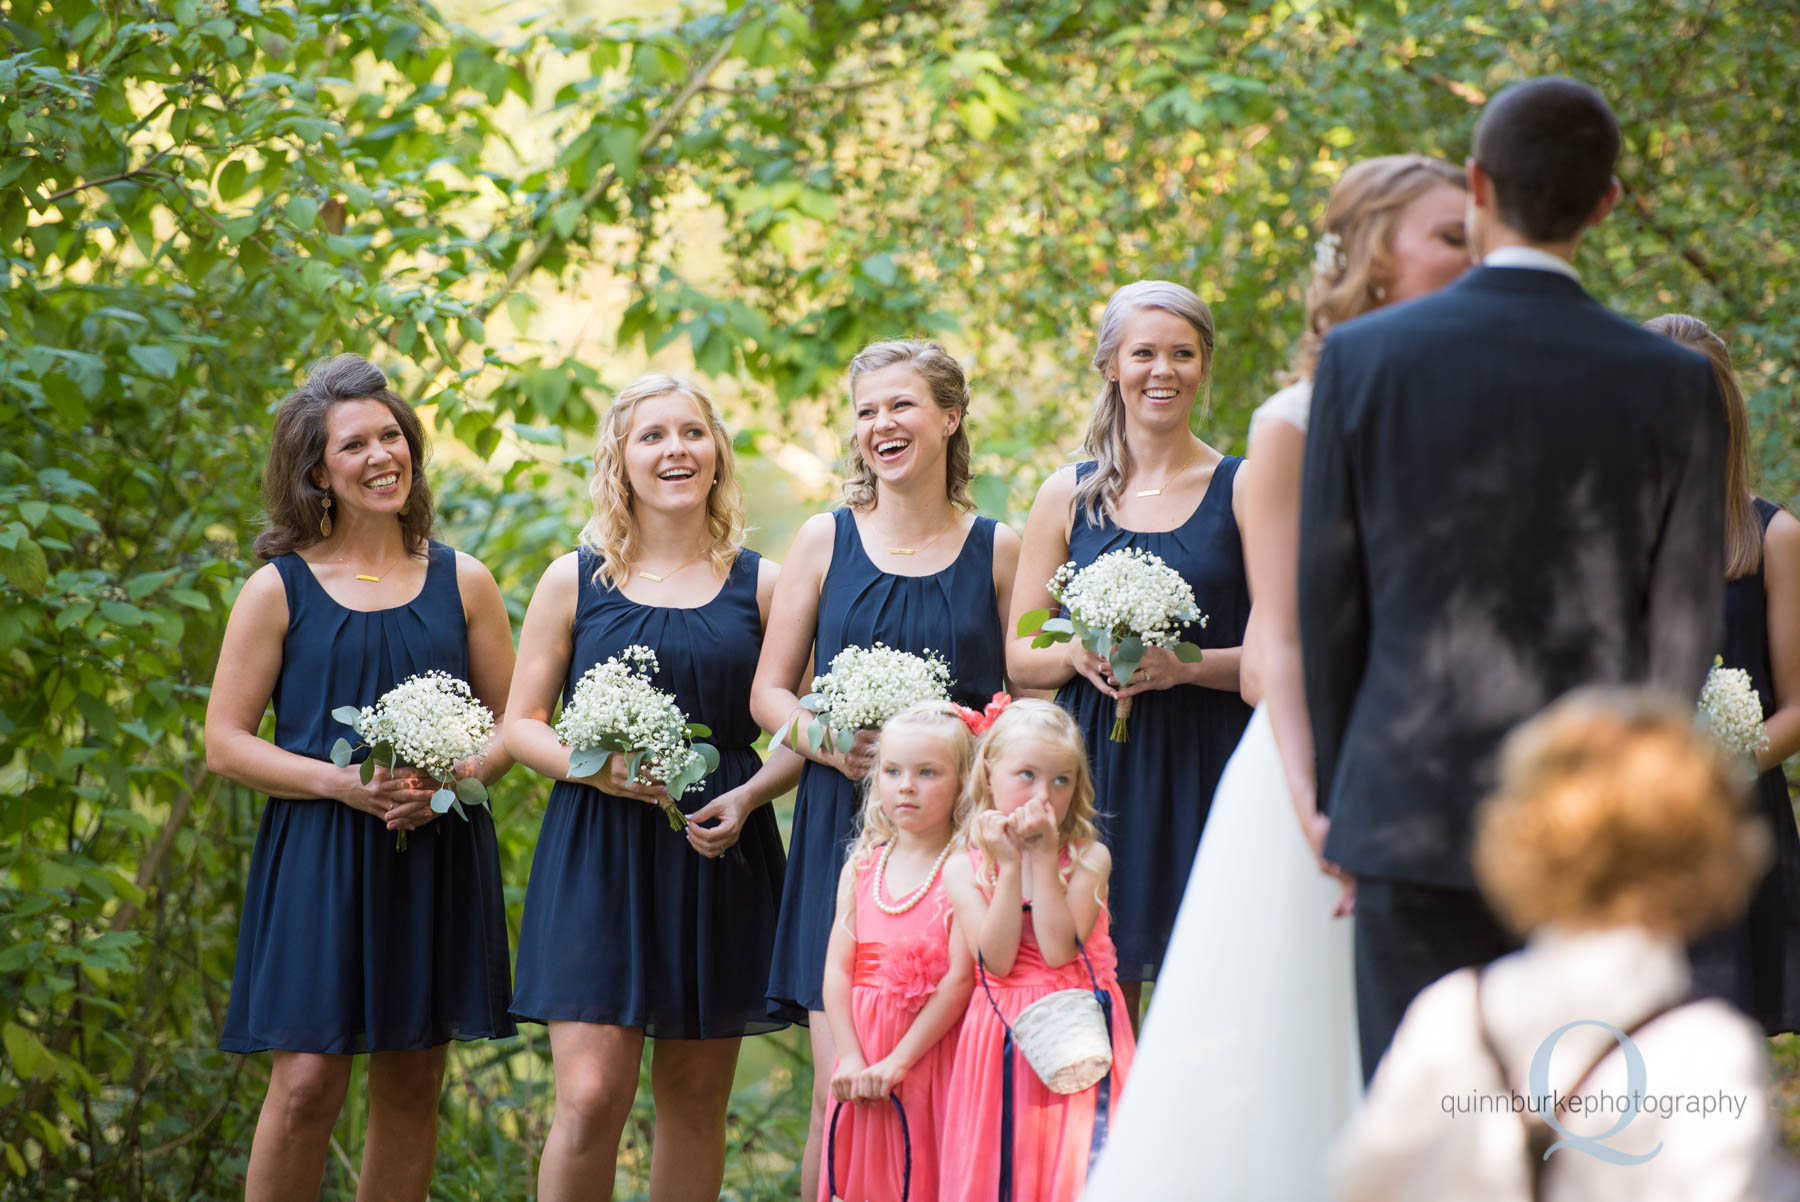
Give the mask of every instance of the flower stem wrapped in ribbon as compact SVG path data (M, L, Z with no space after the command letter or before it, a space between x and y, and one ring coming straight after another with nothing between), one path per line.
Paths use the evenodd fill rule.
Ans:
M1062 613L1054 618L1047 608L1023 613L1016 632L1021 636L1034 635L1032 647L1041 648L1075 639L1094 654L1108 660L1114 679L1126 686L1150 647L1168 648L1184 664L1201 660L1202 648L1179 637L1188 625L1207 625L1188 582L1155 554L1135 547L1104 553L1079 571L1073 561L1063 564L1046 585ZM1110 740L1128 742L1127 723L1134 698L1119 699Z
M635 644L590 669L579 679L554 728L560 740L571 749L570 775L580 779L601 773L614 753L624 755L630 784L661 785L672 799L662 807L673 830L683 830L688 819L673 801L693 789L720 764L715 746L694 740L710 737L711 729L688 721L672 695L651 683L658 662L650 648Z
M947 663L936 651L920 655L892 649L879 642L869 647L847 646L834 657L826 674L813 678L812 691L798 701L802 710L814 716L802 727L799 712L774 733L774 742L781 743L792 729L812 752L825 745L828 738L839 753L849 751L858 730L877 729L901 710L924 701L947 700L951 681Z
M1701 692L1697 716L1701 724L1728 752L1752 758L1769 746L1761 701L1747 672L1741 669L1723 667L1722 657L1715 656L1714 666L1709 670Z
M407 677L369 707L342 706L332 710L332 717L352 729L363 742L353 746L346 738L338 738L329 752L334 765L349 766L356 751L368 746L370 753L361 763L360 776L365 785L371 781L377 764L391 771L412 768L440 785L431 800L432 810L440 815L453 809L467 822L464 804L488 807L488 792L480 780L461 771L463 763L481 758L494 726L493 714L473 696L467 683L438 670ZM396 850L406 849L407 831L396 831Z

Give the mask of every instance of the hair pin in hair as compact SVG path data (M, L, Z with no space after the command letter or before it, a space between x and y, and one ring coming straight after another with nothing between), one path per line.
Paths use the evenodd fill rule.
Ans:
M1315 252L1313 266L1315 272L1324 275L1334 274L1343 271L1347 266L1347 258L1342 248L1341 239L1336 232L1327 232L1320 237L1315 244Z
M979 712L959 704L954 705L956 712L974 735L979 736L986 732L1012 702L1011 696L1005 692L995 692L984 709Z

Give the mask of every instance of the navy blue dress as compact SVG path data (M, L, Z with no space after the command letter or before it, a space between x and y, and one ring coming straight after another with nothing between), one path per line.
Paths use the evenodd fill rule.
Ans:
M1135 695L1128 723L1129 742L1110 741L1116 704L1078 674L1060 689L1055 700L1074 717L1086 740L1093 771L1101 835L1113 856L1108 902L1121 982L1154 979L1163 958L1219 778L1253 712L1237 693L1187 685ZM1098 526L1076 511L1070 537L1070 559L1083 568L1105 553L1133 546L1154 553L1189 582L1207 625L1189 628L1182 637L1204 648L1241 646L1251 608L1243 551L1232 507L1233 484L1242 458L1228 455L1219 461L1203 498L1188 519L1172 531L1147 533L1121 529L1104 513ZM1078 480L1094 470L1090 461L1077 466Z
M497 846L492 818L485 809L468 807L469 822L448 814L412 832L404 852L381 820L336 801L270 798L262 816L248 874L231 995L221 1047L237 1053L270 1049L335 1054L425 1049L450 1041L508 1037L516 1032L506 1013L509 955ZM371 613L346 609L329 596L297 553L276 557L290 618L274 695L276 746L321 761L339 736L358 742L355 733L330 717L334 707L370 705L403 679L433 669L468 679L468 636L452 548L431 543L425 584L411 603Z
M718 860L701 856L656 806L566 781L553 788L538 840L525 901L512 1014L523 1021L568 1020L640 1028L650 1037L680 1039L730 1038L774 1030L785 1024L768 1020L763 994L785 864L779 830L771 805L749 814L734 848ZM578 553L579 592L564 700L588 669L634 644L646 645L658 656L655 685L672 693L689 720L709 726L721 765L677 803L689 814L749 780L761 767L749 699L763 635L756 593L760 555L742 549L716 597L695 609L641 605L594 578L599 558L585 546Z
M1004 639L993 580L994 519L976 517L954 562L935 574L913 577L885 573L869 559L849 508L834 513L836 528L831 563L821 588L814 642L815 671L823 675L842 648L879 643L914 654L937 650L950 666L952 699L980 710L1004 682ZM809 1011L823 1011L823 974L839 876L860 803L860 787L835 769L808 761L803 770L796 797L789 848L790 860L768 989L771 1012L804 1024Z
M1755 787L1755 809L1768 820L1773 851L1770 869L1758 887L1742 920L1698 941L1692 953L1696 995L1723 997L1761 1023L1768 1035L1800 1030L1800 838L1784 774L1779 765L1760 774ZM1748 672L1766 715L1776 710L1767 637L1767 616L1763 566L1753 573L1726 583L1726 625L1721 655L1724 666ZM1765 533L1779 507L1759 497L1754 504Z

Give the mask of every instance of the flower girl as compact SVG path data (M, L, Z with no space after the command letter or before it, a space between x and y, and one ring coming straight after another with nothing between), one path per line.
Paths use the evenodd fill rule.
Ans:
M1119 985L1104 900L1112 857L1096 836L1094 794L1084 742L1071 716L1050 702L1022 699L1002 711L977 746L968 785L967 852L946 866L944 876L959 926L982 964L958 1040L946 1108L939 1120L941 1198L987 1202L1008 1196L1027 1202L1075 1202L1085 1185L1091 1156L1102 1142L1110 1105L1117 1102L1135 1048ZM1008 1027L1017 1030L1026 1007L1063 990L1098 992L1107 999L1111 1016L1093 1016L1102 1056L1110 1040L1111 1070L1099 1069L1092 1084L1075 1092L1054 1091L1021 1056L1009 1067Z
M964 1013L972 984L971 954L965 941L952 937L952 910L941 879L962 817L963 784L974 751L971 730L950 702L921 702L899 712L880 729L874 780L861 810L860 833L841 874L824 975L824 1003L839 1056L832 1078L834 1156L820 1178L821 1202L834 1196L850 1202L897 1202L906 1195L919 1200L938 1197L937 1126L956 1040L954 1029Z

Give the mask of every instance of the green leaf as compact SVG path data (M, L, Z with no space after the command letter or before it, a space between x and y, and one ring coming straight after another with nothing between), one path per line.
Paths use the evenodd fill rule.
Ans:
M1051 616L1050 610L1046 608L1039 608L1027 611L1021 615L1016 627L1016 635L1023 636L1037 632Z
M689 723L684 728L684 735L691 741L697 739L708 738L712 736L713 732L709 726L698 723Z
M856 731L840 730L834 733L834 746L839 753L847 753L855 743Z
M365 787L371 784L377 767L376 762L372 756L364 759L359 766L359 777L361 782Z
M703 769L699 776L707 775L717 770L720 762L720 752L714 745L702 743L695 745L694 749L699 756Z
M305 231L312 229L318 215L320 204L314 197L301 195L290 198L285 207L285 213L289 222L298 230Z
M613 753L600 749L583 749L571 752L569 774L572 779L583 779L596 776L603 772L609 759Z
M483 782L473 777L465 777L456 782L455 793L461 801L476 805L483 805L488 802L489 794Z
M179 366L179 361L176 355L165 346L153 344L133 345L128 348L128 355L146 375L159 379L169 379L174 376Z
M55 1065L49 1051L34 1033L14 1022L6 1022L0 1029L0 1040L3 1044L12 1068L21 1080L28 1080L39 1075L39 1070L48 1064L49 1070L45 1077L54 1077Z
M456 800L456 793L447 788L441 788L434 792L430 800L430 807L435 814L445 814Z
M814 717L806 728L807 747L816 752L823 744L826 729L820 718Z
M862 271L872 279L886 286L892 286L897 282L899 274L898 269L891 255L884 252L865 258L861 264Z
M140 608L124 603L111 600L101 601L98 608L101 615L116 625L131 627L143 625L149 621L149 617Z
M1183 641L1175 645L1173 652L1181 663L1194 663L1201 662L1203 655L1203 649L1191 642Z
M349 765L353 753L351 745L348 740L340 737L333 744L330 751L330 757L335 766L342 768Z
M822 693L813 692L800 698L798 704L804 709L813 713L819 713L828 709L830 704L829 699Z
M20 503L19 510L20 516L28 526L34 528L44 521L49 514L50 508L49 504L41 501L26 501Z
M235 200L245 192L247 168L242 159L234 159L225 164L218 176L216 187L221 199L227 202Z
M12 550L0 549L0 573L12 585L28 595L39 596L44 592L48 577L48 565L44 550L37 542L22 538Z
M334 708L331 712L331 717L338 722L354 729L361 716L361 710L354 706L342 706Z
M615 126L608 129L601 135L600 144L605 156L615 167L619 181L628 188L637 178L639 162L638 144L640 135L636 129L628 126Z

